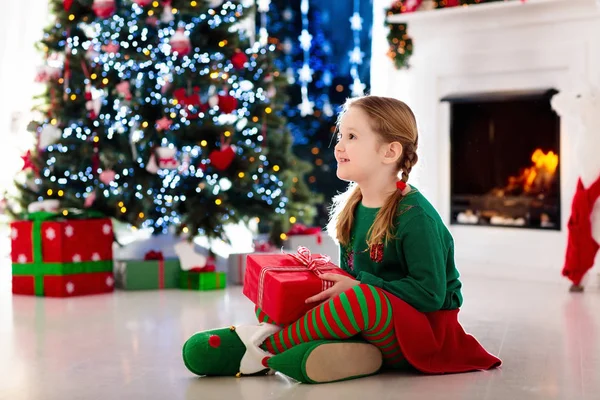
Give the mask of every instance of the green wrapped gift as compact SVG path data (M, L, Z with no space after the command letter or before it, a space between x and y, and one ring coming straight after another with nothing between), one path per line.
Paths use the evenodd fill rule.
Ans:
M168 260L127 260L115 261L116 268L115 272L117 287L126 290L150 290L179 288L180 262L176 259Z
M180 288L190 290L207 290L224 289L226 286L226 273L222 272L208 272L186 271L181 271L180 276Z

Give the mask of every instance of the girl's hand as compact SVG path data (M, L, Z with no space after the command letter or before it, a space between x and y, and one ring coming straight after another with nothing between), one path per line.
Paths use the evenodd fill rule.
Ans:
M321 302L332 298L337 296L343 292L351 288L360 284L360 282L350 277L343 275L330 273L326 273L318 276L322 279L329 281L336 282L332 287L311 297L306 299L305 303Z

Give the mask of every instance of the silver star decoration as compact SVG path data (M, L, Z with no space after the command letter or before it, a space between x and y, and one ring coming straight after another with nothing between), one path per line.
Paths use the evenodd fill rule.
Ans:
M298 70L299 77L297 78L302 82L306 82L304 83L312 82L312 75L314 71L310 68L308 64L304 64L302 68Z
M303 14L307 14L309 10L309 0L302 0L301 3L301 11Z
M362 61L364 56L364 52L361 51L359 47L354 47L354 49L348 53L350 58L350 62L356 64L362 64Z
M353 84L349 85L352 91L352 95L355 96L360 96L364 95L364 91L366 87L366 85L365 84L361 82L359 78L355 78Z
M300 36L299 35L299 40L301 44L301 48L306 51L309 51L311 46L312 39L312 35L309 34L307 30L302 30L302 32Z
M257 3L259 12L268 12L270 8L271 0L258 0Z
M350 20L351 25L351 29L354 31L361 31L362 29L362 25L363 19L361 18L359 13L355 12L349 20Z
M287 8L283 11L282 16L285 21L291 21L293 17L293 13L291 9L289 8Z
M313 112L314 102L309 101L308 98L304 98L302 102L298 107L302 116L305 116L313 114Z

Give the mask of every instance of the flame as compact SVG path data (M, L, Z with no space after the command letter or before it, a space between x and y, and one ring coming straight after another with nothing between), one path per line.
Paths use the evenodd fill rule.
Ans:
M509 176L508 185L505 190L511 191L520 188L526 193L538 193L549 189L553 181L559 161L559 156L552 151L545 153L540 149L536 149L531 156L532 166L524 169L519 176Z

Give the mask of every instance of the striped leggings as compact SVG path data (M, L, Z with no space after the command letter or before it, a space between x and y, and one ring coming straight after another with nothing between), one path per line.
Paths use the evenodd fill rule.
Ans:
M347 339L360 335L363 339L379 348L383 355L385 365L394 368L405 368L407 364L403 356L395 334L391 304L381 289L370 285L360 284L321 304L308 312L300 319L268 338L261 347L274 354L281 353L297 344L320 339ZM261 309L256 308L256 314L259 322L274 323Z

